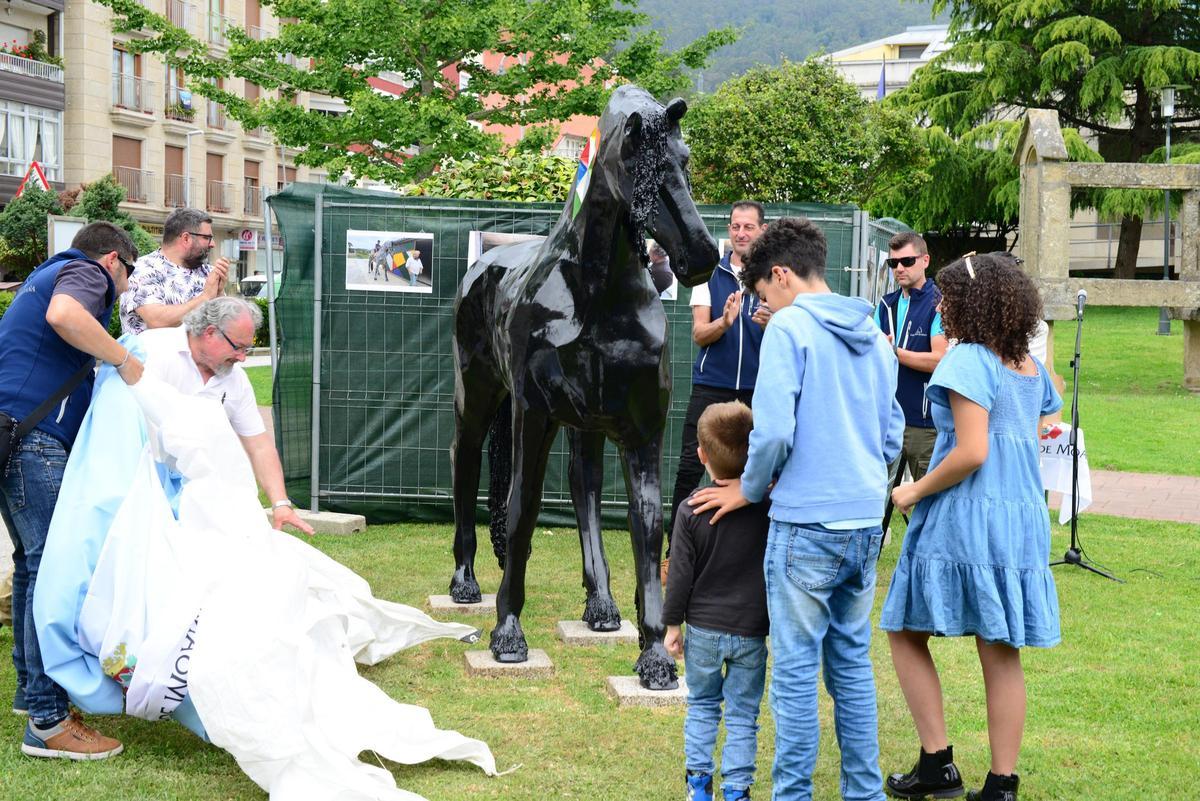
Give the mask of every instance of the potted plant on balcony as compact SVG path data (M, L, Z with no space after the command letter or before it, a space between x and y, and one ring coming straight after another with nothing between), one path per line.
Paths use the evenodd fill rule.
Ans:
M190 105L186 105L181 101L177 101L168 106L167 111L167 116L172 119L187 121L192 121L195 115L195 110Z
M59 56L51 55L47 48L47 38L45 32L41 30L34 30L32 41L24 45L19 44L15 39L9 42L0 42L0 52L6 53L23 58L62 67L64 63Z

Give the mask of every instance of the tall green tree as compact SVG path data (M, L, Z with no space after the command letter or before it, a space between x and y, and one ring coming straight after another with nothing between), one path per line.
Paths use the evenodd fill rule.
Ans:
M112 222L126 230L130 235L140 254L145 254L157 249L158 243L130 214L120 208L120 203L126 199L126 190L112 174L106 174L95 181L83 186L76 202L68 212L73 216L82 217L89 222L104 221Z
M698 198L710 203L724 203L747 197L766 202L862 203L886 174L917 168L922 157L914 125L892 110L869 104L826 60L812 59L802 62L785 62L777 67L755 69L723 83L713 94L701 98L683 119L684 134L691 150L693 187Z
M56 192L42 190L38 187L28 186L21 196L8 202L0 213L0 273L10 280L24 280L33 269L46 259L48 243L47 215L58 215L64 212Z
M1064 124L1097 136L1099 156L1112 161L1163 161L1164 124L1159 101L1162 86L1179 85L1175 125L1185 126L1200 119L1200 4L1194 0L934 0L934 13L950 10L950 47L918 73L896 102L907 103L916 114L957 139L996 119L1015 118L1026 108L1054 108ZM1101 214L1122 218L1116 265L1117 277L1133 277L1145 211L1161 210L1162 192L1107 192L1094 196ZM1177 151L1185 161L1200 157L1192 147ZM976 144L984 140L977 135L963 141ZM988 192L1001 191L993 182Z
M114 9L117 29L153 32L128 44L132 50L156 52L187 73L192 91L218 101L246 130L264 126L283 144L302 150L296 161L330 171L402 184L428 176L443 159L498 152L499 140L480 131L478 123L536 126L581 114L599 114L614 81L633 82L660 96L689 86L684 69L703 66L712 50L736 38L730 29L714 30L675 52L664 51L660 34L642 28L648 20L627 0L261 0L282 22L278 36L258 40L235 28L228 30L229 47L221 54L133 0L96 0ZM299 91L342 99L349 111L336 115L303 109L293 101ZM250 103L238 93L217 88L220 80L241 77L279 95ZM400 74L409 87L398 100L375 91L367 81L384 73ZM484 51L506 54L508 65L504 72L474 68ZM470 76L460 81L456 69Z

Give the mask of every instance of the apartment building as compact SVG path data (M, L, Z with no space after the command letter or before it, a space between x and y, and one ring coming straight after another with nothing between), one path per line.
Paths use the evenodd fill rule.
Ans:
M41 164L51 185L61 190L64 180L64 162L63 121L66 98L63 68L54 63L62 54L63 0L5 0L0 7L0 207L11 199L33 160Z
M173 209L188 206L205 209L213 215L217 251L238 263L238 278L265 270L266 243L263 215L263 195L308 177L305 168L295 167L296 150L282 150L264 129L245 130L224 115L222 107L187 91L188 77L153 54L133 54L127 44L141 33L114 33L110 10L89 0L67 0L62 28L68 45L63 51L66 104L63 119L61 178L68 186L89 182L111 172L127 190L126 209L153 234L160 234L163 221ZM278 23L256 0L206 0L202 5L188 0L142 0L144 5L182 27L219 54L228 44L228 30L235 25L258 39L276 34ZM264 95L264 89L237 78L222 86L253 100Z

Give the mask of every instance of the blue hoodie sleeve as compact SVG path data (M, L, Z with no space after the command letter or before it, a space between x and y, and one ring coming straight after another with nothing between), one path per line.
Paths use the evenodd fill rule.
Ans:
M805 354L797 344L794 331L777 315L765 331L760 353L759 378L753 396L753 411L754 425L750 435L748 459L741 480L741 494L752 503L762 501L769 485L778 475L789 457L795 437L797 403L801 392L805 368Z
M893 391L889 418L886 427L886 436L884 446L884 461L889 465L898 458L902 450L905 425L904 411Z

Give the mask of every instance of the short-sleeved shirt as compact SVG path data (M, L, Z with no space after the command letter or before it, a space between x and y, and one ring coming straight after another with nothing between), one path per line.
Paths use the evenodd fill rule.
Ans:
M151 329L139 335L138 342L145 350L145 374L165 382L186 394L219 400L235 432L241 436L249 437L263 433L266 429L256 403L252 386L241 365L235 364L226 376L214 376L205 382L191 355L186 330L183 326L171 328Z
M423 265L421 259L411 255L406 262L406 268L414 275L419 275L423 270Z
M711 295L707 281L692 287L689 305L693 307L700 306L712 306ZM730 269L735 277L740 280L742 269L741 265L735 265L730 261Z
M62 267L55 279L53 295L64 294L75 299L92 317L99 318L110 303L109 293L111 282L100 267L90 262L80 260L68 263Z
M147 325L137 310L144 305L177 305L189 302L202 293L211 265L207 263L193 269L175 263L166 258L160 249L137 259L134 272L129 279L129 288L121 297L122 332L138 334L146 330Z

